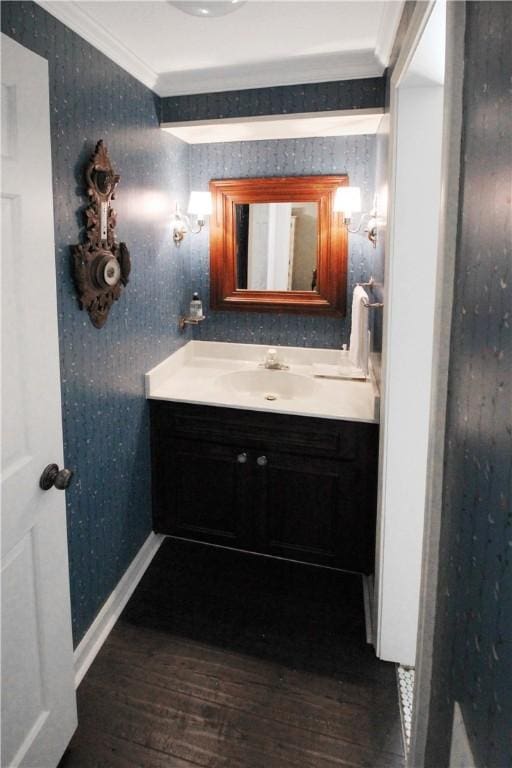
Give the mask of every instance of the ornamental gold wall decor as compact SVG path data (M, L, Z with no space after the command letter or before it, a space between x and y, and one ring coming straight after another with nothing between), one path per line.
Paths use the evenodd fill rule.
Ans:
M81 308L88 311L91 321L96 328L100 328L104 325L113 302L119 298L123 286L127 285L131 267L129 251L125 243L117 243L115 235L116 214L111 205L120 176L114 173L105 144L100 139L85 170L85 176L90 203L85 210L86 242L72 247L73 256L74 278Z

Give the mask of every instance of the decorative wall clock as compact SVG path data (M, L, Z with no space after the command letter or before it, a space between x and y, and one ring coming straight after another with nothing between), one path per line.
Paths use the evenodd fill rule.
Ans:
M113 302L119 298L123 286L127 285L131 267L129 252L125 243L117 243L115 236L116 214L111 205L120 176L114 173L105 144L100 139L85 170L85 176L90 203L85 211L86 227L86 243L73 246L74 277L79 296L80 307L88 311L91 321L96 328L100 328L104 325Z

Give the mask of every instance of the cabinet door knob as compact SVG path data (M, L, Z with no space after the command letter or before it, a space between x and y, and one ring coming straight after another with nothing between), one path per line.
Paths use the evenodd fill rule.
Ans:
M237 458L237 462L241 464L245 464L247 461L247 453L245 452L238 454Z
M257 457L257 464L262 467L267 465L268 461L267 457L264 455Z

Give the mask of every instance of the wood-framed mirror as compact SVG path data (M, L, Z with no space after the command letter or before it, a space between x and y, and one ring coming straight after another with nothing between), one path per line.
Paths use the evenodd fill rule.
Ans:
M212 196L212 214L210 218L210 277L211 309L268 312L274 311L344 317L346 310L347 260L347 235L342 213L333 213L335 191L339 186L348 185L348 175L326 175L320 176L277 177L211 180L209 185Z

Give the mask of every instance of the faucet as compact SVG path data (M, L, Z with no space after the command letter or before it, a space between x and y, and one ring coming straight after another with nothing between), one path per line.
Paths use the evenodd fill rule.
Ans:
M269 348L266 353L263 363L259 364L269 370L285 370L289 369L289 366L279 361L277 350L273 348Z

